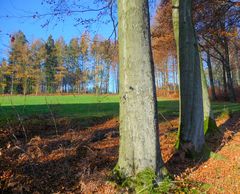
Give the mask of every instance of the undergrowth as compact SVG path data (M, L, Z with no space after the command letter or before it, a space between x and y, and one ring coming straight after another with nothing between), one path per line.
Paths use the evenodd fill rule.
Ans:
M177 181L173 179L170 175L166 175L161 181L158 181L158 178L155 173L152 169L148 168L138 173L136 176L124 178L120 172L120 168L116 167L113 172L112 182L114 180L120 190L123 191L123 189L129 193L145 194L149 194L149 193L153 194L184 193L195 194L206 193L211 187L211 185L203 183L195 182L190 181L186 180Z

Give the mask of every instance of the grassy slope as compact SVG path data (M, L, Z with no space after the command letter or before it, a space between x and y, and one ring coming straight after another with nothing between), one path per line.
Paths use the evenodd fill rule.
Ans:
M96 96L92 95L70 96L62 96L57 96L0 96L0 122L5 124L6 118L13 120L17 118L17 114L24 118L41 115L51 115L52 113L58 117L82 118L101 117L114 117L118 116L119 108L119 96ZM159 99L158 104L159 111L166 117L174 117L178 116L178 100ZM227 109L228 109L232 112L240 112L240 103L217 102L213 104L213 109L215 114L218 115Z

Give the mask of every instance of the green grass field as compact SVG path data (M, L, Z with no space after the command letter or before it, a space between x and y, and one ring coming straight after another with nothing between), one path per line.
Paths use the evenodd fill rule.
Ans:
M0 125L3 126L5 122L13 121L18 119L18 116L23 119L32 118L36 116L53 116L59 118L69 118L80 119L82 120L96 117L101 118L105 117L109 118L118 116L119 108L119 96L101 96L87 95L73 96L75 95L64 96L58 95L60 96L0 96ZM178 116L178 100L162 99L158 99L158 110L166 117L174 117ZM214 102L212 105L215 115L219 115L226 110L229 110L234 113L236 112L240 112L240 103L218 102Z

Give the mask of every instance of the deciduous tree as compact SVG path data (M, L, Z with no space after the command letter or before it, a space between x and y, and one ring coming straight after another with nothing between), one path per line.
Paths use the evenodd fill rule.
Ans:
M154 70L151 47L148 2L147 0L137 0L125 1L119 0L118 3L119 27L119 50L120 72L120 145L119 152L118 169L123 176L134 176L138 173L148 168L152 169L160 178L162 175L161 171L163 167L163 163L160 151L158 125L157 103L154 76Z

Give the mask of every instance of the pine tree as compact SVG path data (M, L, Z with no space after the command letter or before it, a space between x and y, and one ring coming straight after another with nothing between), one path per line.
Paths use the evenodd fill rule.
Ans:
M56 88L55 77L54 77L56 73L57 62L56 49L54 41L51 35L50 35L45 45L46 53L46 57L44 67L45 65L45 73L46 89L48 93L52 93L56 91Z
M15 82L16 86L16 90L18 93L22 93L25 95L27 92L29 84L29 79L31 75L31 71L30 70L31 68L29 64L29 50L26 37L25 36L23 32L19 31L13 35L14 39L11 43L11 50L9 54L9 62L12 70L11 80L12 78L11 89L11 94L13 93L14 85Z
M35 94L38 95L39 91L41 91L40 86L41 88L41 84L43 84L44 78L44 74L42 66L43 66L46 55L46 51L45 46L40 40L35 40L31 45L31 51L30 49L31 55L31 63L30 61L32 68L32 79L33 89Z
M88 33L86 32L84 32L81 37L80 40L80 62L81 78L81 90L82 92L86 92L87 90L87 85L86 87L88 77L87 70L87 63L89 52L88 54L89 48L89 40L90 38Z
M8 66L7 65L7 61L4 59L3 59L0 65L0 93L3 94L4 94L5 90L5 88L7 85L7 80L6 78L7 74L7 70Z
M55 47L56 45L56 49L57 63L58 61L56 69L55 80L57 84L58 89L57 90L57 91L62 93L63 89L63 85L64 77L66 76L67 72L67 70L65 66L66 52L66 46L63 37L60 37L56 42Z

